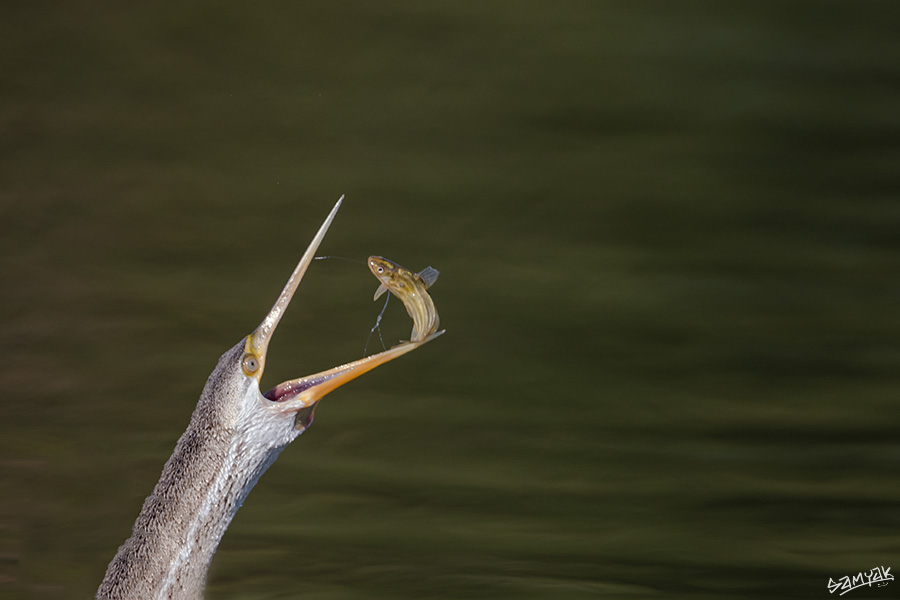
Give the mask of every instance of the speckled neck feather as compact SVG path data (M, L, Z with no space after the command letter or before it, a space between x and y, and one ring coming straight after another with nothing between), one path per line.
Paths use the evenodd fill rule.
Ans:
M243 341L224 354L207 382L187 429L178 442L153 492L145 501L130 538L123 544L110 564L96 597L100 599L173 599L184 600L201 598L211 559L229 523L256 482L287 444L302 432L288 422L272 426L272 415L255 385L250 390L238 371L244 345ZM250 394L258 396L256 404Z

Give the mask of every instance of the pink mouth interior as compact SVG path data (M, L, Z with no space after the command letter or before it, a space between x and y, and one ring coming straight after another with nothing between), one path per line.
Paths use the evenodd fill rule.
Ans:
M336 372L331 374L310 377L306 377L281 383L262 395L273 402L282 402L291 400L306 390L322 383L336 376Z
M317 381L304 378L304 379L288 381L280 384L262 395L273 402L283 402L294 398L307 389L319 382Z

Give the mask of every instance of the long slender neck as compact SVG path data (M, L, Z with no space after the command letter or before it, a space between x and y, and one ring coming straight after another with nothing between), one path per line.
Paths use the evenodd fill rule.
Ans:
M189 600L201 598L211 559L230 521L260 476L290 440L273 446L258 443L258 429L252 425L259 420L245 414L236 405L223 402L221 396L236 392L215 386L211 377L188 426L164 468L160 479L152 493L146 500L133 528L133 534L121 547L109 566L96 597L100 599L166 599Z

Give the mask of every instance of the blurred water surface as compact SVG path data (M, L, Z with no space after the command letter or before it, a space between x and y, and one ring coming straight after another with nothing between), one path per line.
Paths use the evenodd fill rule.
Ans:
M255 489L223 539L211 571L208 598L686 598L827 597L826 581L882 565L900 570L900 442L900 316L900 41L895 2L390 2L310 3L10 3L0 7L0 259L4 397L0 420L0 597L26 599L91 597L185 425L217 356L257 325L334 200L348 195L321 252L356 259L379 253L417 270L431 263L443 273L432 291L447 335L335 392L319 407L315 426L288 448ZM363 265L333 260L315 262L272 345L265 385L359 358L380 304L370 302L376 283ZM384 335L389 344L408 335L409 319L396 301L387 308ZM847 597L894 597L890 587L856 590Z

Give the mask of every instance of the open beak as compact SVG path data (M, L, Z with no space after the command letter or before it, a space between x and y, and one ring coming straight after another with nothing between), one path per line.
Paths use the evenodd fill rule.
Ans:
M270 400L285 404L285 408L298 410L312 406L331 391L380 365L390 361L420 346L443 333L440 331L418 342L405 342L380 353L312 375L283 382L263 395ZM255 375L261 377L264 368L268 346L274 332L338 210L343 199L343 195L337 202L311 242L272 308L255 331L247 338L246 350L253 353L259 361L259 368Z

